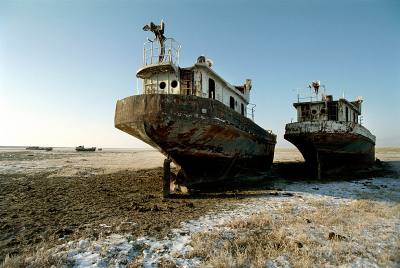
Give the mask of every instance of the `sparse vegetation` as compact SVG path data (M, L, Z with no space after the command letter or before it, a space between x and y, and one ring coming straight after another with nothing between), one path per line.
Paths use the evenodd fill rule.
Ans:
M68 263L67 262L66 256L56 254L56 249L51 247L52 245L43 242L36 246L34 250L27 250L24 254L18 255L7 255L0 266L0 267L4 268L27 267L61 267Z
M277 211L272 214L268 213L259 213L248 218L233 221L217 232L199 233L194 236L192 242L193 250L189 257L202 257L206 266L217 267L265 267L269 264L287 263L295 267L306 267L330 265L336 266L351 263L357 258L375 259L378 265L385 266L391 266L400 262L399 255L400 250L398 233L395 237L395 225L394 221L400 217L400 204L395 204L363 200L352 200L336 206L324 203L317 199L311 199L304 202L304 208L300 210L290 203L284 205ZM391 238L396 246L380 243Z

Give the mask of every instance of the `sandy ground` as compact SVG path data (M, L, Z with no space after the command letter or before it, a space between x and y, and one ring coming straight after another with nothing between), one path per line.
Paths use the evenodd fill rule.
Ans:
M392 172L382 172L371 178L330 180L326 182L311 181L306 177L277 177L243 187L239 190L226 189L212 193L201 193L165 200L161 196L161 181L163 156L157 152L148 150L125 151L121 152L109 151L90 153L77 153L69 151L40 152L34 151L0 152L0 259L6 267L31 265L35 267L68 265L77 267L138 266L152 267L157 266L185 267L212 265L213 256L199 253L193 240L201 234L210 234L220 242L233 237L215 236L229 230L234 236L235 232L227 223L240 219L245 221L255 214L266 213L272 217L283 214L280 208L289 206L300 215L314 209L331 212L335 209L349 206L355 200L369 200L385 207L395 208L391 217L370 217L363 219L361 214L357 216L361 222L371 222L364 228L368 241L363 235L355 236L345 246L362 248L367 242L372 254L355 253L341 262L327 261L328 265L341 265L357 267L399 266L400 224L399 197L400 148L386 148L377 150L376 156L387 163ZM335 257L335 252L326 236L330 232L340 233L344 236L348 235L343 229L344 224L321 224L310 231L304 232L314 237L324 250ZM281 163L301 163L302 157L296 150L278 149L275 156L276 168ZM272 267L284 267L297 266L290 256L284 255L264 260ZM382 252L389 254L384 260L372 252ZM378 222L371 219L379 218Z
M0 174L26 174L33 175L45 172L50 173L52 177L66 177L85 176L100 174L108 174L123 170L134 170L161 167L165 157L160 153L154 150L108 150L92 152L77 152L70 150L61 150L63 149L48 152L27 150L9 151L0 151Z

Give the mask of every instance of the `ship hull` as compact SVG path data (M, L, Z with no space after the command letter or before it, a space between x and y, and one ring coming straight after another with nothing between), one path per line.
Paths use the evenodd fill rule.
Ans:
M284 138L296 146L302 154L307 164L316 170L320 169L320 173L331 173L343 171L361 169L373 165L375 160L375 137L365 128L358 124L350 122L323 121L321 122L303 122L287 124Z
M230 109L218 101L194 96L157 94L130 96L117 102L115 117L115 127L143 141L156 148L181 168L178 178L184 185L191 185L226 179L241 173L260 172L268 170L272 164L276 139L275 135L266 131L247 118Z
M94 151L97 149L95 148L86 148L82 149L74 149L79 152L85 152Z

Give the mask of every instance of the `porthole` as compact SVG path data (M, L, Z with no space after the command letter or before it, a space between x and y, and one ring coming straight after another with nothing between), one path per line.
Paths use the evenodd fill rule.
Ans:
M166 85L166 83L165 82L161 82L159 85L159 86L161 89L165 89Z
M174 88L176 88L178 84L179 83L175 80L174 79L171 83L171 87Z
M314 108L311 112L314 116L317 112Z

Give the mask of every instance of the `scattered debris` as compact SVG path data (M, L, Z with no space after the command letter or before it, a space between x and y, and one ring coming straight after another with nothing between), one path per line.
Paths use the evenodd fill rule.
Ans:
M348 239L344 236L337 234L333 232L330 232L328 236L328 239L331 240L345 240Z

